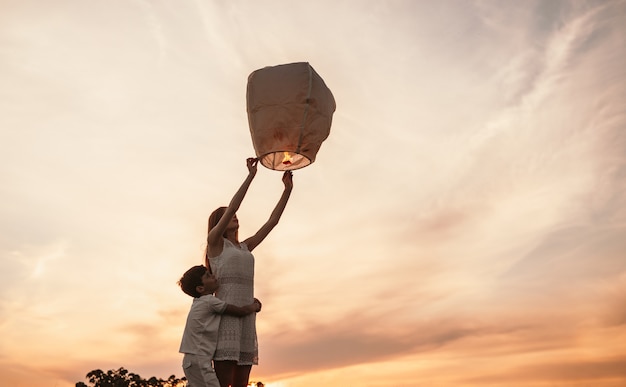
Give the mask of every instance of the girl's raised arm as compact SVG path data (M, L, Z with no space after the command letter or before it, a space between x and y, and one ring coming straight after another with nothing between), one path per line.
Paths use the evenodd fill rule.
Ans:
M258 159L254 158L249 158L245 161L247 162L248 174L246 178L231 200L225 212L217 224L208 232L208 248L209 256L212 257L219 255L223 247L222 237L231 219L239 208L245 196L250 185L256 174Z
M293 175L291 171L285 171L282 178L285 188L277 204L271 214L268 220L254 235L244 241L250 252L261 243L278 223L286 206L293 188Z

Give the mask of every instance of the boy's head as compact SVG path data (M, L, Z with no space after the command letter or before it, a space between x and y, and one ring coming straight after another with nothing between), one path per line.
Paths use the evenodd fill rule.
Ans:
M183 292L195 298L201 297L201 296L214 293L219 286L215 277L209 272L205 266L199 265L191 268L185 272L178 282Z

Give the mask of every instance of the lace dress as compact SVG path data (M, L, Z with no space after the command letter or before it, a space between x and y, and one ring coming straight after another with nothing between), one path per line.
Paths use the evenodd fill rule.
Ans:
M254 299L254 257L243 242L236 246L224 237L224 247L221 255L209 259L211 267L217 278L220 285L214 296L227 303L240 306L252 303ZM238 317L226 315L222 315L218 333L217 347L213 360L232 360L237 361L239 365L258 365L258 346L256 332L256 314L253 313L244 317Z

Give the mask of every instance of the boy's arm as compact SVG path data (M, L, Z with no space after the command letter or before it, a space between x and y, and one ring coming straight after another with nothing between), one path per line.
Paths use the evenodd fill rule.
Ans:
M260 312L261 308L261 304L259 300L255 298L254 303L247 305L241 307L230 304L226 304L226 307L223 314L234 315L232 316L243 317L252 313Z

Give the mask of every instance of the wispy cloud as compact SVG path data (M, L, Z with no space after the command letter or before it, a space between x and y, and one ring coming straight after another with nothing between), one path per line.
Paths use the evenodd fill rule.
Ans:
M0 74L0 178L0 279L0 368L8 378L72 385L92 369L125 367L144 376L181 375L178 347L190 299L174 283L189 266L200 263L206 237L206 217L215 207L227 203L245 175L245 158L253 153L244 111L246 75L259 67L297 60L309 60L334 92L338 106L331 133L313 165L295 173L295 190L280 224L256 251L256 290L264 305L258 319L261 360L252 375L290 387L365 383L369 385L613 385L623 380L623 350L614 338L623 336L625 315L626 154L623 25L624 1L438 2L316 2L312 4L184 1L174 4L145 2L85 6L70 0L48 7L26 1L0 5L0 40L5 42ZM240 210L241 236L250 234L267 219L282 189L278 173L261 169Z

